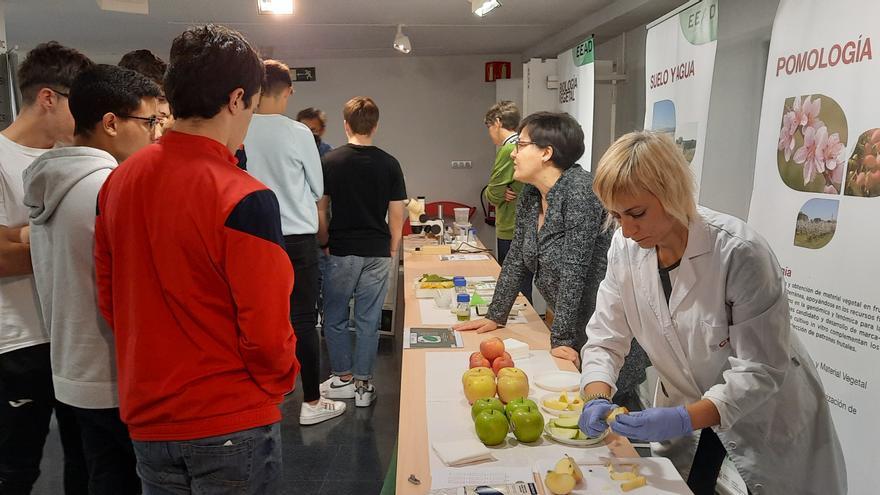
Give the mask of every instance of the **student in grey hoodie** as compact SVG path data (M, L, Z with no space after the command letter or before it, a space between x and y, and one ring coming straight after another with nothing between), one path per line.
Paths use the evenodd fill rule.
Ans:
M120 421L117 395L114 338L97 307L93 254L95 216L97 195L104 181L117 164L151 143L154 129L159 120L157 107L160 90L154 82L134 71L110 65L98 65L81 73L71 86L69 104L75 123L74 146L47 151L24 171L25 202L30 212L30 238L35 279L43 317L50 335L53 382L57 400L72 406L79 423L89 476L89 494L132 494L141 492L140 482L135 471L136 460L126 426Z

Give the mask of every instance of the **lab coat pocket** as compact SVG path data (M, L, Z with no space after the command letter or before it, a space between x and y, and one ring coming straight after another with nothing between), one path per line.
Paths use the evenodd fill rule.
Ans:
M713 380L721 373L728 363L727 359L730 355L730 341L729 328L727 324L718 325L705 321L701 321L699 338L695 338L690 344L690 358L693 364L692 369L705 370L698 374L707 379ZM705 386L710 384L700 384Z

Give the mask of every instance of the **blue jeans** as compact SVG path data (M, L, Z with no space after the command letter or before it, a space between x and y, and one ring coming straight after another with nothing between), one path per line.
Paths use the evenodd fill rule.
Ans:
M183 495L194 494L217 495L235 494L250 495L264 494L273 495L282 493L282 457L280 423L274 424L218 436L186 441L133 441L137 462L137 471L142 481L143 495Z
M513 240L496 239L497 243L498 259L499 264L503 266L504 260L506 258ZM530 271L526 278L520 281L520 292L526 297L530 304L532 303L532 293L533 275Z
M324 301L325 335L331 366L331 372L338 376L353 374L357 380L371 380L378 347L378 333L383 303L386 295L388 278L392 257L380 257L338 256L330 255L325 268L323 285ZM357 338L353 356L348 326L349 316L349 302L354 296L354 320Z

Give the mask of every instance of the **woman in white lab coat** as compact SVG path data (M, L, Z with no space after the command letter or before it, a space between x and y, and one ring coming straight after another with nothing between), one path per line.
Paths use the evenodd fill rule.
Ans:
M600 160L594 181L594 190L610 214L609 221L619 225L609 251L606 276L599 289L595 312L587 327L587 343L582 350L582 384L587 404L581 416L580 428L591 437L607 429L606 416L617 406L611 403L616 379L633 337L643 347L660 376L654 394L654 407L641 412L619 415L609 424L612 430L629 438L653 442L654 452L670 458L697 495L712 494L724 456L730 457L752 494L846 494L846 475L843 455L814 363L791 328L785 284L778 262L766 241L740 219L695 206L693 180L683 155L669 137L645 131L627 134L616 141Z

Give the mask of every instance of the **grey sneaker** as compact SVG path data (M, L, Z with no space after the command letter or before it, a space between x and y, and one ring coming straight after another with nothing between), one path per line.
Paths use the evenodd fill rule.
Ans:
M376 391L374 386L369 382L363 381L359 381L356 387L355 394L355 403L356 407L368 407L372 404L376 397Z
M332 399L348 399L355 398L355 381L353 377L347 381L342 380L339 376L334 375L320 385L320 392L322 396Z

